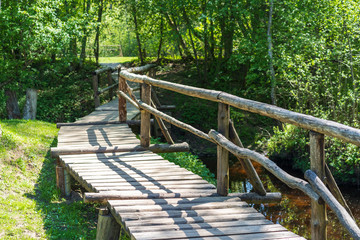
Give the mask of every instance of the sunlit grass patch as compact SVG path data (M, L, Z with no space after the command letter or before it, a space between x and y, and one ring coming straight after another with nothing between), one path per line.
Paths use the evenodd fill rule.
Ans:
M129 62L139 59L136 57L100 57L99 59L99 63L120 63Z
M3 134L0 140L0 239L94 239L96 234L96 224L97 216L95 207L81 202L72 202L64 199L60 199L59 192L56 187L55 174L55 160L49 156L49 148L56 145L56 138L58 130L54 124L38 121L12 120L0 120L0 124L3 130Z

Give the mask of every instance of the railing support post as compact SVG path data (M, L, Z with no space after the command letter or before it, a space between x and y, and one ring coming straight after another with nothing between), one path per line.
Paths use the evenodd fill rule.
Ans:
M107 71L107 74L108 86L111 86L113 84L112 77L112 69L111 69ZM109 91L109 100L111 101L114 95L113 90L113 88L110 88Z
M311 170L315 172L320 179L324 182L325 178L325 154L324 135L316 132L310 131L310 166ZM327 240L327 231L326 226L327 222L326 209L325 203L320 204L311 199L311 235L313 240Z
M229 164L228 162L229 152L225 149L219 146L217 146L217 192L219 195L226 196L228 195L229 183ZM229 128L230 110L230 106L226 104L220 103L219 102L218 109L218 132L225 136L227 138L229 138Z
M125 98L119 96L118 100L118 104L119 120L121 122L126 122L127 118L126 100ZM118 72L118 78L119 86L119 90L125 93L127 92L126 84L126 80L120 76L121 69L119 69Z
M148 147L150 144L150 113L142 109L141 112L141 118L140 135L141 146L144 147ZM141 98L142 102L147 103L145 104L151 105L151 87L149 84L143 83L141 86Z
M100 76L95 73L93 76L93 81L92 85L93 85L94 96L94 100L95 108L99 107L100 105L100 99L98 91L99 77Z

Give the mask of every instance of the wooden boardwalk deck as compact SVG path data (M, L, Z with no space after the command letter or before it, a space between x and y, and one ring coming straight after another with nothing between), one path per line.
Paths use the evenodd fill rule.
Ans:
M139 152L103 153L94 154L60 155L59 160L61 165L84 187L91 192L102 192L115 191L121 194L122 200L108 200L108 207L118 223L129 233L132 239L272 239L304 239L278 225L266 220L264 216L237 197L221 197L216 194L216 188L200 177L164 159L160 156L148 151ZM116 146L123 145L139 145L140 141L135 136L126 124L106 124L100 125L62 126L59 132L58 147ZM117 106L115 101L100 107L92 113L78 121L82 123L98 121L108 121L117 120ZM130 118L136 115L136 110L128 106Z

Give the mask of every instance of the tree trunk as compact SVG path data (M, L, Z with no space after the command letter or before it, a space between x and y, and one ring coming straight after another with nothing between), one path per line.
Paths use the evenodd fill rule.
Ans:
M137 18L136 13L137 13L136 11L136 7L134 6L132 6L133 21L135 26L135 32L138 45L139 58L140 58L141 65L145 64L144 63L143 54L141 44L139 31L138 26Z
M36 119L37 100L37 91L36 89L28 88L26 92L26 102L24 108L23 120L24 119L29 120L29 119L33 120Z
M7 97L6 103L6 107L9 119L19 119L21 118L21 114L19 109L18 100L15 91L11 90L5 90L5 94Z
M99 61L99 45L100 29L100 25L102 20L103 6L103 0L99 0L98 21L97 19L97 23L98 23L96 30L96 33L94 45L95 45L94 54L96 61L97 65Z
M84 62L86 57L86 52L87 36L87 32L86 27L83 27L83 33L84 35L82 39L81 48L80 58L81 62ZM88 0L87 1L85 0L84 1L84 13L88 14L90 7L90 1ZM85 6L85 2L86 1L86 8Z
M195 58L196 66L197 68L198 76L201 82L201 70L200 70L198 58L197 51L195 47L195 46L192 36L191 30L189 28L189 35L190 39L194 54Z
M160 27L160 37L158 49L157 54L157 61L159 61L161 52L162 45L163 39L163 18L161 18Z
M203 72L202 87L207 82L207 78L208 60L208 46L207 29L207 16L206 18L207 10L207 0L204 0L202 8L204 16L205 16L203 21L204 29L204 37L203 35L205 45L204 48L204 59Z
M275 105L277 104L276 93L276 81L274 68L273 63L273 50L271 32L272 19L273 7L273 0L270 0L270 5L269 16L267 33L268 47L269 61L269 65L271 77L271 100L273 105Z
M179 46L181 46L184 51L186 57L192 58L192 56L186 45L186 44L180 33L177 25L174 19L172 19L170 15L167 13L164 14L164 15L170 26L176 34L178 39Z

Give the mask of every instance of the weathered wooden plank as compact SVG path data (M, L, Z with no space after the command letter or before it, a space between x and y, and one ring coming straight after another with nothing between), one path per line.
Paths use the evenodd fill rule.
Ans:
M113 171L125 169L139 171L145 172L148 171L164 171L169 170L169 166L171 166L170 164L168 165L158 165L160 166L149 165L148 168L143 168L142 166L138 168L129 166L121 165L116 166L114 165L110 166L106 165L107 164L101 165L97 164L97 166L92 166L95 164L90 164L92 165L87 165L80 167L72 167L73 170L79 172L91 172L95 170L104 171ZM170 169L180 169L180 167L176 165L172 165L174 166Z
M247 208L249 207L247 203L240 201L236 202L219 202L197 203L186 203L166 205L147 205L125 206L117 206L113 208L120 213L120 214L132 212L132 213L139 212L143 213L144 212L167 211L165 212L176 210L202 210L207 209L211 210L214 209L237 208L237 207L242 208Z
M204 229L189 230L175 231L165 231L138 233L134 233L130 234L137 240L146 239L169 239L184 238L201 237L224 236L239 234L243 234L260 233L274 232L287 231L285 228L277 224L267 225L245 226L240 226L235 228L233 227L227 227Z
M191 198L212 197L219 196L218 194L210 191L211 192L196 191L198 192L189 192L191 191L180 193L166 193L162 194L158 193L149 193L127 192L109 191L105 191L107 192L91 193L85 193L84 196L84 201L87 202L107 202L108 200L137 199L154 199L177 198Z
M223 236L204 237L198 238L199 237L193 238L190 239L194 240L251 240L270 240L274 239L279 240L283 239L290 240L305 240L305 238L300 237L297 235L289 231L280 231L282 232L277 232L257 233L248 234L234 235L230 235L225 237ZM189 239L187 238L178 238L181 239Z
M167 170L171 167L179 167L173 164L169 163L165 163L155 166L152 164L145 164L140 166L132 165L128 166L115 163L107 164L69 164L69 167L74 171L83 170L102 169L102 168L109 169L125 169L142 170L160 169L161 168Z
M142 181L146 181L153 180L151 181L171 180L191 179L190 180L202 179L202 178L196 175L189 175L175 176L168 175L164 176L159 176L153 177L155 176L150 177L146 176L108 176L110 177L104 176L98 176L92 177L90 176L81 178L85 181L89 180L93 180L106 179L111 180L116 178L120 180L130 182L137 181L141 182Z
M188 186L178 185L171 185L163 186L165 185L156 186L158 185L146 186L118 186L110 184L104 184L99 186L98 184L91 183L87 182L91 185L99 192L104 191L122 191L143 190L168 190L172 192L193 191L205 189L215 189L215 186L208 184L186 185Z
M161 181L157 181L137 182L126 182L116 179L112 179L110 180L88 180L88 183L95 184L99 183L101 184L106 183L110 181L109 185L110 184L113 184L119 187L124 186L130 186L128 185L135 186L154 186L165 185L163 186L172 185L178 185L197 184L208 184L208 182L204 180L200 179L196 180L177 180Z
M177 174L182 175L194 175L193 173L185 169L181 168L172 168L166 170L172 170L167 172L163 169L140 170L136 169L137 170L131 169L109 169L111 170L102 169L86 171L78 170L77 172L84 177L89 176L108 175L106 176L117 175L123 175L136 174L140 175L157 176L165 176Z
M205 223L217 222L238 221L261 220L266 219L263 215L255 211L256 212L244 213L236 213L232 214L232 213L224 215L212 216L202 216L188 217L170 218L166 217L162 218L147 219L129 220L125 221L125 227L140 226L154 226L159 225L182 224ZM120 218L119 214L112 211L113 213L117 214L117 217Z
M204 223L182 224L164 225L142 226L133 226L128 228L129 231L133 233L138 232L164 231L170 231L168 230L177 231L181 230L202 229L214 228L227 227L252 226L253 225L264 225L273 224L271 221L264 219L260 220L235 221L221 222L208 222Z
M222 197L213 197L191 198L179 198L157 199L145 199L123 200L109 200L107 204L113 207L119 206L146 205L162 205L171 204L192 203L197 203L218 202L233 202L240 201L242 200L238 197L226 197L220 196Z
M153 144L148 147L143 147L139 145L131 144L122 145L116 146L102 146L80 147L72 147L67 146L61 147L51 148L51 153L54 158L60 155L70 155L74 154L93 153L117 152L139 151L150 150L154 152L162 153L177 152L189 152L189 145L186 143L171 144L173 145L165 144Z
M115 206L114 210L119 213L122 221L137 220L141 219L142 220L160 218L177 218L205 216L217 216L219 219L223 215L231 214L254 213L258 212L254 209L249 207L237 208L216 209L196 210L177 210L159 211L151 212L129 213L122 213L115 210L117 209Z
M91 141L89 142L103 141L110 142L110 145L114 145L116 144L112 141L118 142L125 141L131 141L137 140L138 143L139 141L137 138L133 137L115 136L111 136L98 134L93 136L85 135L81 136L83 135L72 136L68 137L68 136L58 138L58 144L76 142L74 143L81 142L86 142L84 143Z

